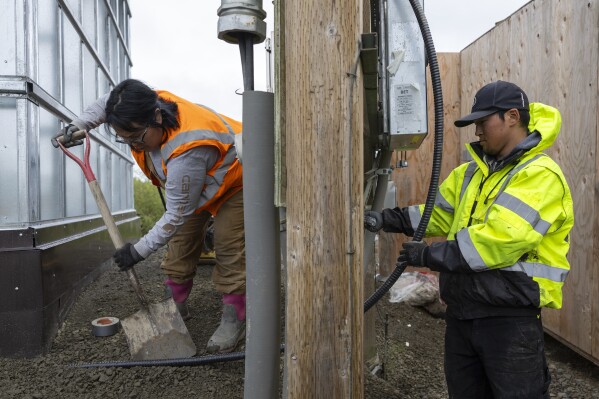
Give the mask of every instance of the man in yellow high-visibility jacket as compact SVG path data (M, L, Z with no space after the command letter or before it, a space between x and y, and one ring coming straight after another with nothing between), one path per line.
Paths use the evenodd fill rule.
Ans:
M446 303L445 372L450 398L535 398L548 397L548 388L551 380L545 359L541 307L561 308L563 284L570 268L566 255L569 249L570 231L574 223L573 201L567 182L559 166L542 151L552 145L560 131L561 117L557 109L538 103L529 103L525 92L513 83L497 81L482 87L475 96L471 113L455 122L457 128L475 124L478 141L466 145L473 160L454 169L440 187L426 232L426 236L445 236L448 240L428 245L423 241L404 243L398 262L415 266L422 266L440 272L440 296ZM367 212L365 227L372 231L382 230L413 235L420 221L424 205Z

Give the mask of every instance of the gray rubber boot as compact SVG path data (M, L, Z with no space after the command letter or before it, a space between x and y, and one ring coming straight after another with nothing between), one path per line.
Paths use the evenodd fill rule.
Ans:
M245 338L245 320L241 321L237 319L237 314L234 306L230 304L225 304L223 307L223 313L221 319L221 323L208 342L207 347L207 353L227 353L233 351L240 341Z
M175 300L175 304L183 320L186 321L192 318L193 317L190 312L186 301L185 301L181 303L177 303ZM165 286L164 295L164 299L167 299L172 298L172 290L170 286L166 285Z

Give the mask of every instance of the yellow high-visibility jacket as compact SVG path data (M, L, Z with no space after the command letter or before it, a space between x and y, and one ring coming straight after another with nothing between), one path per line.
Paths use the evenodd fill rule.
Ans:
M434 243L429 247L427 260L430 269L440 271L441 297L448 304L447 312L449 316L465 319L493 316L524 315L538 313L541 307L562 308L562 287L570 268L566 255L569 249L570 231L574 223L573 203L569 187L559 166L542 151L553 144L560 131L561 117L558 109L534 102L530 107L529 136L519 144L505 160L494 162L484 155L480 144L476 142L466 145L474 161L456 167L440 186L435 205L426 232L426 236L447 236L447 242ZM416 229L420 221L424 205L404 208L412 228Z

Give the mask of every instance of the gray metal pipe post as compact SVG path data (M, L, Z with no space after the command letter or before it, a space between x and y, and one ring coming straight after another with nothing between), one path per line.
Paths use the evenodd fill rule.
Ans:
M244 399L267 399L279 397L279 376L281 328L280 323L280 286L281 278L279 228L279 213L274 204L275 193L274 152L274 93L255 91L246 91L243 95L243 137L242 141L243 161L244 216L246 243L246 316L246 347Z

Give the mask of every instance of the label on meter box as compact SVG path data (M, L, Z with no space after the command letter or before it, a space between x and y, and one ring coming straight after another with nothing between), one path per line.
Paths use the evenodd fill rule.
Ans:
M394 113L401 116L402 118L406 118L412 120L417 120L416 111L419 99L419 93L412 85L406 84L394 86L394 95L395 99L394 104Z

